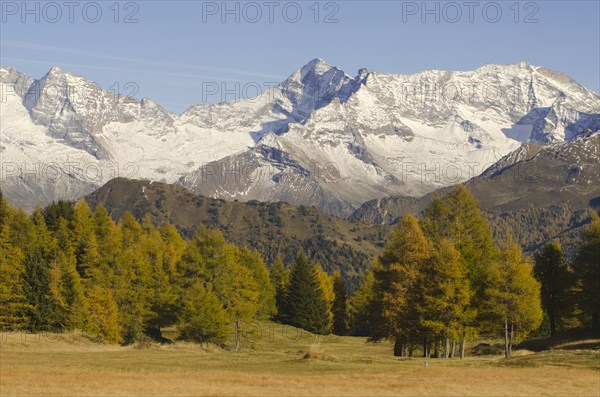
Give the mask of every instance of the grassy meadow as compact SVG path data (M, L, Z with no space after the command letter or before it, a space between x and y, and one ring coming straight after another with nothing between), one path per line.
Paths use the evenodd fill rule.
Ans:
M501 341L475 341L470 344L468 352L488 355L471 355L464 360L450 359L397 358L392 356L392 345L386 342L373 344L360 337L316 336L292 327L268 322L247 326L241 352L234 352L212 345L203 346L179 342L167 345L141 342L127 347L99 344L78 333L44 334L5 333L1 335L0 354L0 396L236 396L371 396L598 396L600 392L600 340L561 341L540 352L516 349L514 358L506 362L495 344Z

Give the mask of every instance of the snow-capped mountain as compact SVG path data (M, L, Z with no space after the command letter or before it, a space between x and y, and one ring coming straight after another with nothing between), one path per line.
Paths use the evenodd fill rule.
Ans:
M10 200L26 208L60 198L79 198L116 176L180 183L198 193L227 199L281 201L315 206L343 216L367 200L393 194L419 196L440 187L470 179L525 142L538 143L572 141L585 132L600 130L600 97L563 74L522 63L507 65L487 65L470 72L427 71L411 75L393 75L361 69L354 78L317 58L293 73L288 79L255 98L192 106L180 115L170 113L148 98L140 101L105 90L82 77L53 68L41 80L34 80L10 67L0 68L1 100L0 105L1 133L2 190Z

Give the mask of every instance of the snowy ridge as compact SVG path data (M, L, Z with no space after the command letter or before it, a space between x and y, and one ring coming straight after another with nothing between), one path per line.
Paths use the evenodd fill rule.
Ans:
M367 200L394 194L419 196L443 186L464 181L480 173L524 143L542 144L573 141L583 135L600 129L600 97L563 74L522 62L509 65L485 65L473 71L457 72L431 70L409 75L385 74L361 68L355 78L317 58L291 74L289 78L255 98L215 104L193 105L180 115L172 114L150 99L137 100L110 92L79 76L53 68L41 80L34 80L10 67L0 68L0 80L5 98L0 105L1 124L0 160L9 165L2 176L2 189L9 199L26 208L60 198L73 199L84 195L116 176L121 176L179 183L201 194L228 199L280 201L311 205L344 216ZM33 170L37 167L53 172L53 178Z

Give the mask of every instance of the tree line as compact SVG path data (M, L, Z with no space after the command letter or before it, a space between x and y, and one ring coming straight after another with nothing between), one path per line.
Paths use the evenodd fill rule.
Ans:
M219 230L209 230L202 226L190 240L184 240L173 225L167 224L157 227L147 217L140 223L128 212L115 223L101 204L93 212L83 199L76 203L61 201L43 209L39 208L30 215L9 205L0 194L0 331L26 330L30 332L80 330L104 342L128 344L147 336L163 342L162 329L176 327L180 339L204 343L225 344L232 330L235 335L234 349L239 349L242 335L242 325L256 319L274 318L320 334L330 333L334 325L334 303L346 295L339 271L330 276L301 252L291 270L286 270L280 257L269 272L260 254L245 247L241 248L227 242ZM336 301L334 287L339 291Z
M255 318L272 316L275 311L275 297L268 271L260 255L253 251L228 244L219 232L201 228L192 240L184 241L173 225L154 226L147 217L140 223L128 212L116 224L101 204L93 212L84 201L55 203L44 209L37 208L31 216L10 206L2 197L0 203L0 240L1 248L0 299L2 307L0 326L2 330L57 331L78 329L109 343L131 343L144 334L162 340L161 329L176 325L182 339L203 342L223 343L232 325L236 331L236 349L240 341L240 323Z
M505 357L510 357L514 343L529 335L549 319L553 335L558 321L566 317L571 318L571 327L590 326L598 330L598 263L600 256L600 221L595 213L580 240L577 258L570 266L563 262L559 246L554 243L537 254L534 261L523 254L518 244L510 238L495 244L486 217L479 209L478 203L466 187L459 185L442 198L436 193L420 219L412 215L403 216L392 231L383 252L374 262L358 290L349 300L349 317L352 331L376 341L386 338L394 340L394 355L411 357L416 349L426 357L464 357L466 341L482 334L503 335L505 343Z
M231 331L235 334L233 349L240 349L243 324L256 319L272 319L319 334L355 335L368 336L370 341L394 340L394 355L411 356L417 350L427 357L464 357L466 341L484 333L504 336L506 357L510 357L513 344L541 326L548 326L552 334L574 327L591 326L598 329L598 260L600 241L600 221L596 214L580 239L578 254L573 263L566 263L556 242L538 252L533 263L510 238L495 244L487 219L466 187L459 186L442 198L436 194L419 220L413 214L402 217L391 232L387 244L363 278L360 288L348 298L346 282L338 270L329 276L320 265L300 251L294 262L286 265L278 256L269 270L258 252L228 243L220 232L201 227L192 238L184 240L173 225L154 226L146 216L140 224L129 212L115 223L101 204L92 211L84 201L55 203L30 215L9 205L0 193L0 330L54 331L79 329L105 342L129 344L146 335L163 342L162 330L175 327L180 339L203 343L226 344Z

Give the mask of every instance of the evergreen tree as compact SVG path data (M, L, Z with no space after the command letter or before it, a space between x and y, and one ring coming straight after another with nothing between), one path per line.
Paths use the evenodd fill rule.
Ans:
M46 227L45 221L42 211L38 207L32 215L31 220L32 229L31 240L23 244L25 247L25 257L24 262L26 271L25 276L27 287L28 300L31 305L29 327L34 332L50 330L56 330L57 319L60 318L60 310L51 298L50 283L50 264L56 257L56 244L53 237Z
M287 317L290 324L318 334L328 334L330 331L330 322L327 304L324 294L320 286L315 265L310 264L304 253L300 252L292 269L290 276L290 283L287 289L286 298Z
M560 327L561 319L569 313L571 300L570 298L571 292L574 282L573 276L563 258L562 250L559 241L554 241L542 248L535 256L534 274L541 284L541 294L542 304L547 314L550 325L550 335L555 337L557 330L557 323Z
M74 202L61 200L54 202L54 201L43 210L45 221L49 230L53 231L53 232L57 230L59 225L59 219L62 218L68 221L68 222L72 222L74 217Z
M593 329L597 331L600 330L600 259L600 217L594 212L592 215L592 220L590 224L586 226L580 237L575 258L572 265L577 278L579 287L578 300L581 305L589 314L592 320L591 324Z
M73 246L71 242L68 221L60 216L56 222L55 233L57 252L56 259L50 264L50 288L52 299L58 307L61 315L59 322L61 328L72 329L84 329L86 324L87 301L85 300L84 290L76 265L76 260Z
M347 308L346 285L345 281L342 277L341 273L338 269L333 276L333 287L335 296L332 309L333 313L333 333L337 335L345 335L347 331Z

